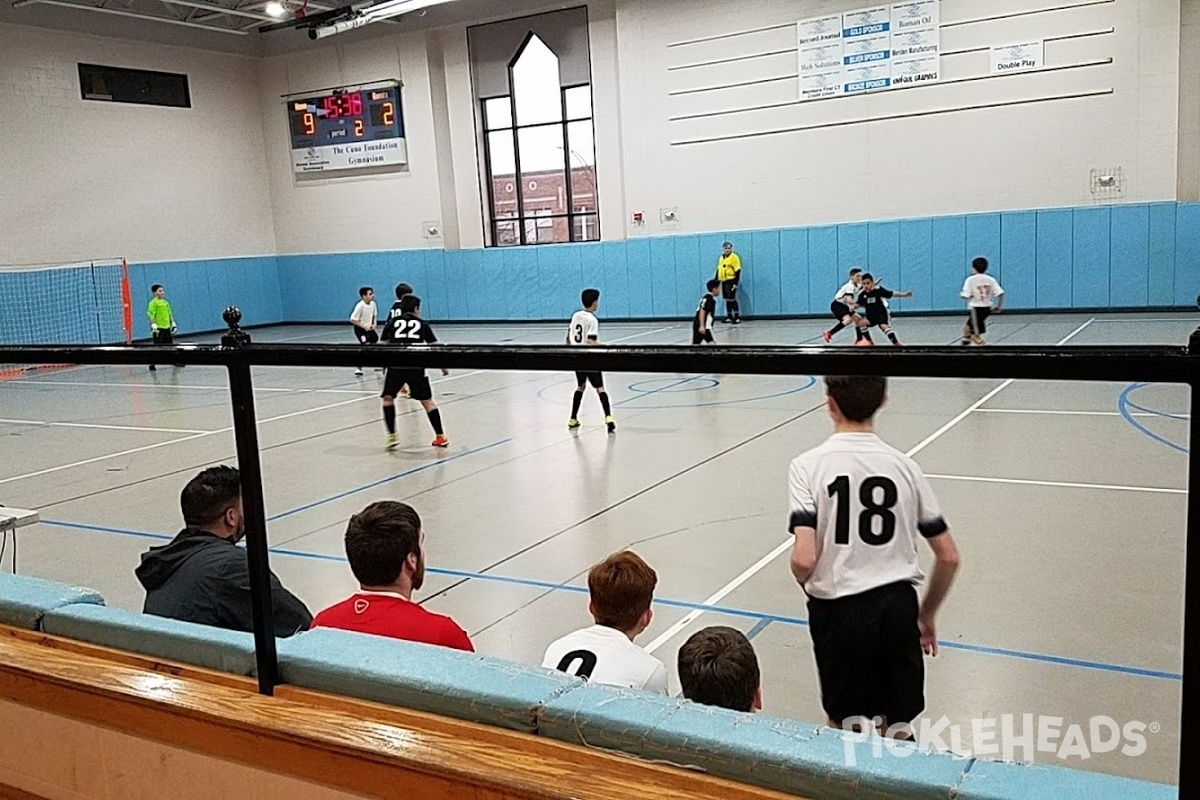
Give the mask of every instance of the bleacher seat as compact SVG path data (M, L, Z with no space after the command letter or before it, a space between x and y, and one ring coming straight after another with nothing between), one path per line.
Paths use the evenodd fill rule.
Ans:
M941 799L952 796L969 762L917 751L904 758L872 758L871 745L847 740L839 730L765 715L750 715L639 691L592 685L572 691L548 703L539 716L539 734L559 740L629 753L643 758L696 768L715 775L800 796L828 798L874 796ZM850 767L846 746L853 748L857 766Z
M99 593L91 589L71 586L37 578L0 573L0 624L36 631L44 615L49 611L74 604L103 605L104 599Z
M242 676L254 675L256 671L254 637L249 633L229 630L102 606L76 604L47 611L42 621L42 628L46 633L116 649Z
M435 646L331 629L320 628L280 641L278 653L282 681L295 686L359 698L530 733L535 733L538 713L544 705L565 692L583 685L581 679L541 668Z

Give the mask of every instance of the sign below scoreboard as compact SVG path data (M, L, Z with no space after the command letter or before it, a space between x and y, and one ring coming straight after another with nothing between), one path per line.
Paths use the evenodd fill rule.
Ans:
M293 169L295 173L343 172L367 168L398 167L407 163L407 151L402 114L399 84L393 83L376 88L353 90L338 90L318 96L288 100L287 105L291 142Z

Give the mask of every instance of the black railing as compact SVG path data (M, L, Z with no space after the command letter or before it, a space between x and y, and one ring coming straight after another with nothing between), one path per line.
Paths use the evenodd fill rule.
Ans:
M185 345L169 347L91 346L0 346L0 364L172 364L224 366L229 375L236 446L242 486L259 689L270 695L279 681L269 577L269 552L251 368L267 366L314 367L392 367L548 371L602 370L614 372L803 375L866 374L898 377L1160 382L1190 386L1190 399L1179 773L1179 798L1200 798L1200 648L1200 501L1200 454L1196 427L1200 414L1200 329L1193 333L1187 346L992 346L982 349L944 346L858 349L811 346L695 347L688 346L572 347L535 345L443 345L432 348L366 347L343 345L252 344L250 336L238 328L240 314L230 308L225 317L230 329L219 345Z

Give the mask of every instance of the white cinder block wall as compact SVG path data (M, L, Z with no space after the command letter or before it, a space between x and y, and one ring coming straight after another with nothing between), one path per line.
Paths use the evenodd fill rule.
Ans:
M856 0L588 0L602 234L606 240L674 231L717 231L1005 209L1084 205L1095 202L1088 183L1091 168L1121 167L1126 202L1197 198L1200 193L1200 102L1195 91L1200 42L1200 0L942 0L942 84L851 98L797 103L795 21L863 5ZM483 245L483 197L465 23L436 29L381 29L373 39L330 39L289 54L260 59L0 24L0 90L5 146L0 152L0 263L61 261L112 254L145 260ZM301 180L292 171L283 95L391 78L401 78L410 163L404 172ZM90 102L79 99L78 61L188 73L195 107L186 110ZM1045 72L989 77L988 46L1046 38ZM510 16L485 3L463 0L488 21ZM660 224L661 208L678 208L677 225ZM425 222L438 222L446 238L427 238ZM645 226L631 225L633 211L644 212ZM526 3L520 13L547 9Z
M942 0L941 7L942 82L936 85L813 102L797 102L795 20L863 6L858 0L728 3L723 0L617 0L627 203L648 216L647 232L656 232L660 207L679 207L679 229L715 230L848 221L999 209L1091 204L1090 169L1121 166L1126 181L1123 200L1173 200L1176 193L1180 0L1072 0L1051 4L1028 0ZM1044 72L990 77L988 47L1046 38Z
M442 240L430 241L423 236L422 223L441 220L442 212L437 150L435 128L426 37L435 34L419 32L390 35L353 43L308 48L293 54L266 59L262 64L261 100L264 116L267 167L276 236L281 254L384 250L442 246ZM395 78L403 80L402 100L409 164L403 172L332 178L295 175L292 168L289 131L283 95L368 83Z
M239 56L0 24L0 264L48 263L117 256L149 261L273 254L276 246L269 203L256 60ZM188 73L193 108L179 109L81 100L77 64L83 63Z

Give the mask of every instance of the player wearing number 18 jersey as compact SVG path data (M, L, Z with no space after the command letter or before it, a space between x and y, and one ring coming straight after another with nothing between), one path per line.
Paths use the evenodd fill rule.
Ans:
M449 443L443 431L440 412L433 400L431 384L423 368L398 368L388 367L381 394L383 415L387 434L385 445L389 450L397 445L395 429L396 414L394 400L401 388L407 385L412 399L420 401L436 434L432 444L436 447L447 447ZM392 307L380 338L384 344L408 347L433 345L438 341L431 327L420 317L421 299L413 294L406 294ZM446 369L442 369L443 376L449 373Z
M921 652L937 655L935 616L953 580L958 562L957 549L926 477L914 460L883 442L874 432L873 417L886 398L886 378L870 376L826 377L827 404L836 432L826 442L792 460L788 477L790 509L789 530L795 537L790 569L808 596L809 623L821 687L822 703L832 727L854 726L863 718L886 731L914 720L924 710L924 666ZM926 540L937 558L924 600L919 603L915 587L925 578L918 564L918 541Z

